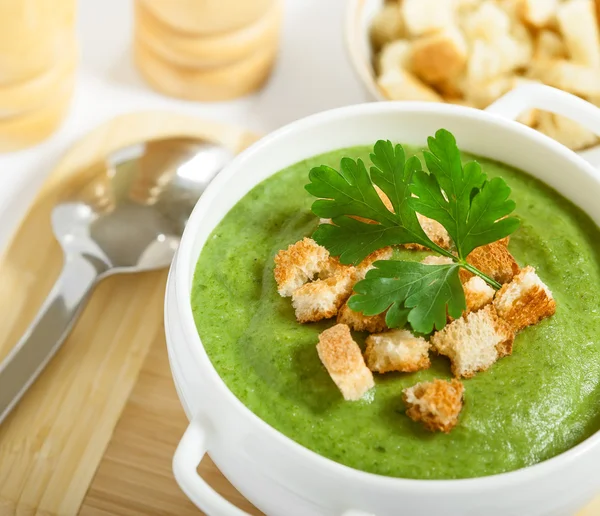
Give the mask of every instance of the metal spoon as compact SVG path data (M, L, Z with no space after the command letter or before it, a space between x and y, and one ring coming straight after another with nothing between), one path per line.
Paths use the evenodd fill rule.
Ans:
M139 272L163 268L170 265L186 223L196 202L214 176L232 159L231 151L207 141L177 138L152 141L119 150L80 175L76 184L70 186L52 212L53 231L64 252L64 266L60 276L31 325L0 366L0 424L17 403L65 340L87 299L97 283L111 274Z

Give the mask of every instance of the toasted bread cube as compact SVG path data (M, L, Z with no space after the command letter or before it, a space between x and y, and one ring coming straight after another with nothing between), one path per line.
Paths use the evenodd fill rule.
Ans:
M397 40L384 45L376 60L377 74L382 75L391 70L395 70L408 69L411 61L411 43L406 40Z
M373 18L370 30L370 37L373 48L378 49L390 42L403 37L405 32L403 19L398 4L394 3L386 3L380 11Z
M453 25L454 21L454 0L402 0L400 7L406 29L411 35L416 36L438 31Z
M314 322L336 316L340 308L345 302L351 294L356 280L354 271L348 270L339 273L325 279L320 279L306 284L296 290L292 296L292 304L295 310L297 320L301 323Z
M551 292L538 276L533 267L529 266L522 269L520 273L509 283L505 284L497 293L493 303L499 316L510 324L516 332L528 326L533 325L545 318L552 316L556 310L556 304Z
M397 329L381 333L370 335L366 340L365 360L370 370L379 373L384 373L393 371L404 372L413 372L430 367L429 351L430 345L426 340L420 337L416 337L408 330Z
M481 4L485 0L455 0L455 8L459 14L467 14L477 9Z
M474 249L467 257L467 262L484 273L500 283L506 283L512 280L513 278L520 270L519 266L505 244L500 241L497 241ZM465 283L473 274L463 269L460 272L461 281Z
M467 313L477 311L493 301L495 290L491 287L479 276L473 276L463 284L467 309Z
M531 38L523 26L515 25L512 33L501 36L490 42L479 39L473 42L471 55L468 62L466 75L467 83L471 88L487 83L504 75L510 75L516 70L529 64L533 51L533 44Z
M552 22L556 15L556 11L558 6L558 0L521 0L521 15L523 20L531 26L538 29L549 26Z
M512 89L513 85L513 77L502 75L483 83L470 84L468 81L463 84L463 89L465 97L473 106L481 109L485 108L504 94Z
M431 255L426 257L421 261L422 264L427 265L446 265L451 264L454 262L451 258L443 256Z
M435 333L431 338L431 343L438 353L450 358L452 371L455 376L468 378L474 376L477 372L486 370L501 357L511 354L514 337L514 332L511 326L498 316L493 305L489 304L477 312L470 312L463 318L458 319L449 324L442 330Z
M405 70L389 70L377 79L378 85L386 98L393 100L408 100L438 102L442 101L441 96L409 72Z
M539 131L554 139L573 150L582 150L598 143L598 137L596 134L570 119L562 116L547 112L540 112L538 116L538 122L536 128Z
M319 357L332 379L340 390L345 400L353 401L358 400L369 390L374 387L373 373L366 367L359 345L352 339L348 325L338 324L320 333L317 348Z
M468 51L467 44L462 34L456 27L452 26L434 34L423 36L414 41L411 51L411 71L421 79L428 83L438 84L447 82L458 76L466 66Z
M348 265L344 265L339 262L339 257L334 257L330 256L326 262L323 265L318 275L321 280L327 279L337 275L356 274L356 268L352 266Z
M513 67L518 68L524 68L529 66L533 55L534 43L534 39L532 33L522 24L517 22L512 25L510 35L510 44L504 45L500 48L505 52L504 58L508 59L512 58Z
M596 97L600 96L600 74L597 69L590 67L578 64L565 60L558 59L556 60L533 63L529 71L530 76L538 79L547 84L584 97Z
M363 313L352 310L346 302L340 309L337 316L337 320L338 324L344 324L350 327L351 330L358 331L362 331L371 333L375 333L384 331L388 328L385 321L385 313L372 316L365 316Z
M476 84L472 84L467 81L463 81L462 88L466 99L475 107L482 109L486 107L503 95L509 91L519 86L526 84L539 83L539 81L514 75L511 74L499 76L492 80L486 83ZM521 114L517 120L520 122L530 126L535 122L536 109L529 109Z
M329 259L329 253L326 248L320 246L313 240L309 238L304 239L291 245L285 250L280 250L274 258L275 264L274 274L278 289L279 294L284 297L289 297L295 291L307 282L313 279L322 269Z
M535 40L534 47L533 61L537 61L563 59L567 57L567 48L562 38L554 32L549 30L542 30L537 33Z
M509 33L511 25L511 20L509 15L493 0L486 0L475 9L463 16L461 20L461 24L466 38L471 42L479 39L489 41L494 41L504 35Z
M450 249L450 237L448 233L441 223L417 213L417 218L425 234L436 244L445 249ZM419 244L405 244L404 247L415 250L426 250L427 248Z
M407 408L406 413L413 421L420 422L430 431L441 431L448 434L456 425L463 406L464 387L462 383L455 379L448 381L436 379L431 382L422 382L403 390L403 400Z
M361 262L356 266L356 277L357 281L364 279L368 271L374 268L374 262L381 260L387 260L391 259L393 252L393 248L389 246L380 249L370 254Z
M558 7L557 15L559 28L565 40L572 62L586 66L598 68L600 65L600 37L598 24L596 18L595 8L593 0L569 0Z

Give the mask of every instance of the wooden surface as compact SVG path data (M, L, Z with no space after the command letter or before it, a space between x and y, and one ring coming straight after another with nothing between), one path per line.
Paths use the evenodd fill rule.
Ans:
M70 337L15 410L0 427L0 514L18 514L69 515L77 513L136 381L151 344L163 336L162 311L166 270L144 274L116 276L108 279L99 285ZM198 136L218 141L237 152L256 138L247 132L182 116L162 113L140 113L120 117L97 129L81 141L63 158L49 177L13 240L0 260L0 360L5 356L26 329L58 275L62 264L62 252L53 237L50 225L50 213L61 191L75 179L78 171L87 169L112 151L138 141L166 136Z
M115 277L101 283L67 342L14 412L0 428L0 516L47 516L80 514L84 516L184 516L200 514L178 488L171 474L171 457L187 423L172 382L167 359L162 324L162 307L166 271ZM169 135L208 136L238 151L256 138L249 133L176 115L146 113L123 116L94 131L63 158L49 178L17 235L0 261L0 358L6 354L25 328L57 275L61 265L60 251L51 236L48 215L57 193L73 174L117 147L142 139ZM218 471L208 458L198 470L217 490L251 514L260 514L246 502ZM600 516L599 499L579 516Z

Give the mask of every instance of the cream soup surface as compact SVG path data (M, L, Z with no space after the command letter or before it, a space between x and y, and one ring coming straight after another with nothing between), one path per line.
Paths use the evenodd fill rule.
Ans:
M449 434L431 434L405 416L401 390L418 382L451 377L448 359L432 355L432 368L412 374L391 373L375 376L376 387L362 401L346 403L321 363L315 350L319 332L334 324L334 320L302 325L297 322L289 298L279 297L273 276L274 254L313 232L319 221L309 210L314 198L304 190L310 168L323 164L337 168L343 155L362 159L369 165L370 146L338 150L297 163L264 180L239 201L214 230L201 253L194 278L191 301L198 332L213 365L231 391L259 417L290 438L321 455L356 469L388 476L425 479L445 479L477 477L510 471L540 462L572 447L600 429L600 231L589 217L554 190L525 173L494 161L477 157L488 177L502 176L511 188L521 226L511 238L509 248L521 266L532 264L557 299L557 315L521 332L516 338L513 353L471 379L465 380L465 403L458 426ZM395 258L422 259L427 253L396 249ZM355 333L355 338L363 347L365 334ZM416 148L404 147L408 155L418 152Z

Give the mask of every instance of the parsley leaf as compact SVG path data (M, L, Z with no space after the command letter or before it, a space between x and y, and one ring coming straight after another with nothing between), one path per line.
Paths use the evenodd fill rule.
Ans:
M416 197L409 198L409 203L413 209L425 216L434 219L443 225L452 239L459 259L463 261L474 248L491 243L507 236L516 230L519 225L518 219L514 217L507 217L515 208L515 202L508 199L511 190L502 178L496 178L488 181L478 162L470 161L463 166L454 136L446 130L440 128L434 137L427 138L430 152L424 151L424 157L430 174L419 170L414 175L410 190Z
M386 324L391 328L409 325L420 334L445 327L447 314L458 319L466 308L464 292L458 273L461 267L481 277L497 290L501 285L467 262L466 257L474 249L505 237L518 228L519 220L508 216L515 208L515 202L508 199L511 190L501 178L488 179L475 160L463 165L454 135L441 128L428 142L429 151L424 151L424 158L429 172L424 171L417 156L407 160L402 145L394 145L389 141L378 141L370 157L373 164L369 173L362 160L342 159L339 172L329 167L323 166L312 169L309 176L311 182L304 188L319 199L313 203L312 210L318 216L332 219L332 224L321 224L312 236L316 242L325 247L344 264L357 264L372 252L389 245L420 244L442 255L452 259L454 263L446 265L425 265L413 262L393 261L379 261L354 288L356 293L348 301L350 308L369 316L386 312ZM448 232L455 246L452 252L438 246L425 234L417 218L417 213L440 222ZM377 187L388 199L381 200Z
M439 265L425 265L420 263L391 260L375 262L375 269L370 270L363 281L358 282L354 287L355 293L348 302L351 309L361 312L365 315L376 315L387 310L386 323L390 328L403 326L408 322L416 332L427 334L435 328L439 330L445 326L447 313L457 319L467 307L459 273L459 264Z
M415 211L407 202L411 195L409 186L415 173L421 170L421 162L416 156L406 160L402 145L393 146L390 141L378 141L371 156L373 166L369 174L362 160L342 159L339 172L329 166L314 167L309 174L310 183L305 187L308 192L320 199L313 203L312 210L319 217L332 219L333 224L321 224L313 235L314 240L325 247L334 255L339 255L341 263L356 265L372 252L386 246L408 243L418 243L434 249L438 247L425 234L418 221ZM376 190L375 184L385 193L393 206L393 212L387 208ZM358 220L353 217L360 217L367 220Z

